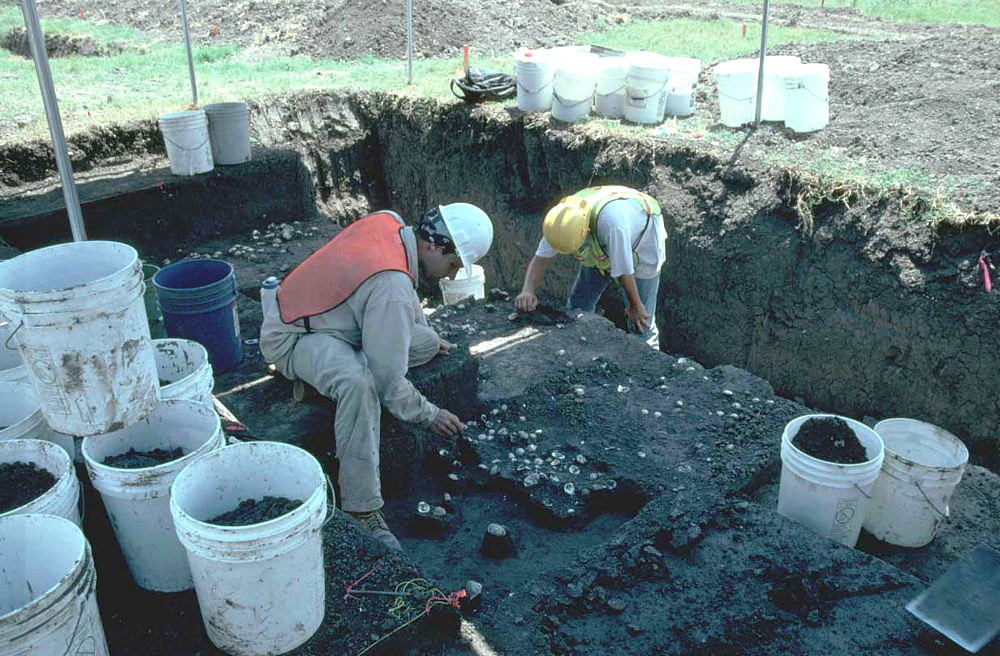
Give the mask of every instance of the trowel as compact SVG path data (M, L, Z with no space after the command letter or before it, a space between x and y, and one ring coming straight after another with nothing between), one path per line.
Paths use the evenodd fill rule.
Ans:
M906 606L908 611L968 651L975 653L992 640L1000 631L1000 553L984 544L980 544L965 554L928 588Z

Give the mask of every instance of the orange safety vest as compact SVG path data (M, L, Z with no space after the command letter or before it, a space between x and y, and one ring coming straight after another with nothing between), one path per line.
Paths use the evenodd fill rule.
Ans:
M400 271L407 274L412 280L405 246L400 233L405 226L401 218L393 212L383 211L365 217L351 224L292 271L280 285L277 291L277 298L282 321L288 324L327 312L341 305L369 278L382 271Z

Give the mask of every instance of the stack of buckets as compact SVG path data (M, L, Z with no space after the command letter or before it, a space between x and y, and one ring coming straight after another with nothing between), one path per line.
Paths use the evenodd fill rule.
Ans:
M949 515L949 501L963 474L968 460L968 450L958 438L935 426L911 419L890 419L880 422L872 429L854 420L842 417L864 448L868 459L863 463L849 464L829 462L812 456L798 449L792 442L804 423L812 418L831 418L835 415L805 415L786 424L781 441L782 466L777 511L823 536L853 548L863 527L876 538L894 545L913 548L928 545Z
M283 653L305 642L321 624L325 609L320 527L328 513L327 480L315 458L294 446L261 442L224 447L220 420L212 406L212 359L230 364L235 349L217 348L237 338L232 300L218 289L220 267L200 261L193 279L178 274L186 269L175 265L154 274L166 329L174 322L219 326L228 317L228 338L207 348L186 339L151 340L144 296L144 272L135 250L121 243L93 241L41 248L0 264L0 315L9 322L8 335L19 350L28 382L0 381L0 415L15 420L0 436L0 463L30 462L54 475L56 485L30 503L0 515L0 568L9 573L0 579L0 643L19 653L108 653L95 595L95 568L78 507L80 488L71 459L72 442L53 445L53 435L83 437L81 449L90 481L99 492L132 576L140 587L159 592L175 592L195 587L210 640L224 651L241 656ZM303 500L301 507L268 523L222 528L205 521L237 506L243 500L270 495ZM109 455L181 448L181 458L133 470L104 464ZM193 299L174 306L186 280ZM220 276L233 287L231 267Z
M811 132L825 128L829 121L828 87L829 83L829 67L824 64L803 64L798 56L766 56L764 67L764 79L761 117L763 121L784 122L785 126L797 133ZM721 122L728 127L739 127L755 120L759 65L759 59L741 59L721 63L714 68L714 75L718 88Z
M165 114L159 117L159 126L164 139L172 174L185 176L209 172L217 165L235 165L249 161L251 154L249 135L249 107L245 102L208 104L203 108Z

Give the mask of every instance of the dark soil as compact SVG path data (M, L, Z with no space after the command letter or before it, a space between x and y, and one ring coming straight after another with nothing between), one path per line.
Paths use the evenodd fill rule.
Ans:
M300 506L304 502L283 497L266 496L259 500L248 499L241 501L238 507L208 520L207 523L225 526L247 526L272 520L291 512Z
M122 454L107 457L102 463L108 466L123 469L137 469L158 466L179 459L185 455L182 448L178 448L167 450L158 448L151 451L137 451L133 448Z
M15 462L0 464L0 514L27 504L43 494L55 484L56 478L48 471L37 467L34 463Z
M806 454L828 462L847 464L858 464L868 461L865 449L847 423L840 418L812 418L803 423L793 439L793 445Z
M114 44L107 44L99 43L90 37L75 35L53 33L45 35L45 44L48 57L53 58L76 56L99 56L113 54L123 51L122 45ZM0 47L7 50L16 55L30 59L31 55L26 28L18 27L10 30L7 34L0 38Z

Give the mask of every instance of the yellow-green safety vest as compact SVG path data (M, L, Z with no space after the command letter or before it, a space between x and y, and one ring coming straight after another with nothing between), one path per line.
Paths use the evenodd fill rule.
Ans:
M638 240L632 245L634 266L638 264L636 249L646 231L653 216L660 215L662 211L657 201L649 195L625 186L608 185L589 188L580 191L563 201L575 205L582 203L588 214L589 230L587 238L584 243L572 256L583 266L595 268L604 275L608 275L611 267L610 259L597 238L597 224L600 212L610 202L622 199L634 199L641 203L647 214L647 222Z

